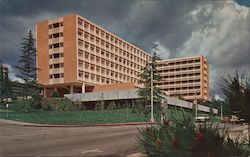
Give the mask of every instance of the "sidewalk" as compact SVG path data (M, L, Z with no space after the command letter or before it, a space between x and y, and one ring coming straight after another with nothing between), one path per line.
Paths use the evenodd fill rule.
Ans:
M146 157L146 156L140 153L137 153L129 155L126 157Z
M38 124L25 122L10 120L4 119L0 119L0 123L8 124L11 125L15 125L31 127L94 127L111 126L122 126L139 125L151 125L155 123L147 122L138 122L122 123L117 123L101 124L86 124L70 125L65 125L61 124L63 125L55 124L56 125L50 124Z

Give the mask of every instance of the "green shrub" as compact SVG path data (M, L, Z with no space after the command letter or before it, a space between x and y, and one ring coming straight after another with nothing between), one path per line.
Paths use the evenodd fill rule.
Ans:
M139 147L141 151L150 157L226 157L234 155L239 155L241 156L247 154L247 150L239 149L238 145L241 145L241 148L246 145L235 142L233 146L229 143L231 142L225 138L226 134L226 129L221 133L219 133L219 129L210 125L206 125L195 126L194 122L192 117L183 113L181 118L176 119L171 116L172 121L164 121L163 124L159 124L144 128L145 129L139 129L139 134L138 139L139 143ZM237 154L232 154L232 152L236 152L237 150Z
M32 102L31 99L27 99L29 100L17 100L14 102L10 104L9 105L9 109L15 111L20 112L24 112L28 111L26 112L32 111L34 110L32 106Z
M53 98L59 98L59 93L56 91L54 91L51 96Z
M43 107L45 109L43 110L48 110L63 111L76 111L80 109L80 104L74 104L70 99L66 98L60 99L62 98L49 98Z

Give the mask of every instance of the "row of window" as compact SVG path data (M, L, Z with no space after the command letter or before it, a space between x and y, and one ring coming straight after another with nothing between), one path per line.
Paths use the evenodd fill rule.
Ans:
M49 78L52 79L64 78L64 74L62 73L56 73L58 74L53 74L49 75Z
M63 22L57 22L49 25L49 29L56 28L63 27Z
M137 55L144 56L147 54L143 53L139 53L139 50L133 46L120 39L102 29L95 26L86 21L81 20L83 19L78 18L78 25L81 29L82 27L86 30L88 30L94 34L94 33L101 38L105 39L105 40L110 42L116 45L117 46L123 47L125 49L131 52L133 52L137 54ZM84 31L80 29L78 29L79 35L82 35ZM90 36L92 35L86 33L88 33L88 32L85 33Z
M87 72L79 71L78 76L83 79L83 78L87 79L91 79L93 81L105 83L109 84L110 83L121 83L121 81L118 81L121 80L123 80L124 83L124 81L131 82L137 82L137 79L135 78L120 74L119 77L119 80L118 80L118 76L117 74L117 78L116 80L109 78L104 77L99 75L92 74Z
M49 59L53 59L60 58L64 57L64 54L62 53L56 53L49 55Z
M173 97L186 96L196 96L200 95L200 92L196 92L198 93L185 93L175 94L171 94L169 95Z
M196 63L200 63L201 60L198 58L196 59L190 60L176 61L172 61L161 63L158 64L157 67L162 67L172 65L176 65L189 64Z
M189 77L198 76L200 76L200 73L198 72L194 73L187 74L183 74L179 75L181 74L175 75L162 76L161 75L162 79L175 78Z
M53 43L55 44L50 44L49 47L49 49L56 48L58 48L63 47L63 43Z
M118 72L108 69L105 68L100 66L96 66L96 65L85 62L86 63L82 62L79 62L79 68L85 69L86 70L90 70L94 72L99 73L105 74L109 76L109 75L111 76L118 74ZM123 67L124 68L120 67L119 68L119 72L123 73L123 74L125 73L130 75L134 75L132 76L137 77L139 74L139 72L137 72L131 69Z
M84 33L80 31L78 31L78 35L86 40L96 44L99 46L101 46L107 49L107 50L114 51L117 53L120 52L124 51L128 51L134 54L130 54L136 56L140 57L139 56L143 58L148 60L150 57L143 52L135 48L131 49L127 49L120 47L117 46L109 42L107 42L107 41L97 37L94 35L90 34L86 32ZM83 46L83 40L81 39L79 39L78 44ZM120 54L121 56L121 53Z
M123 58L125 58L139 62L139 61L144 63L145 64L147 59L148 61L149 59L149 57L148 57L144 59L143 59L132 54L124 50L117 48L116 47L114 52L117 54L115 54L104 48L104 49L100 47L94 45L87 42L85 42L81 40L78 41L79 48L81 48L80 50L84 48L84 50L89 51L93 52L92 53L96 52L94 53L104 55L107 57L111 56L111 57L116 55L123 56Z
M200 82L200 79L193 79L189 80L177 81L172 81L168 82L164 81L163 83L162 81L159 83L156 84L160 85L172 85L177 84L175 85L179 84L192 83L196 82Z
M173 90L171 91L176 90L187 90L200 89L200 86L188 86L190 87L185 86L183 87L173 88L163 87L159 87L165 91L168 91L171 90L169 91Z
M112 68L118 69L118 67L119 65L121 68L121 64L126 65L134 69L135 70L139 70L143 67L141 66L140 65L133 62L130 62L130 61L117 56L112 55L110 59L108 60L101 57L90 54L86 52L84 56L84 58L82 53L79 53L79 56L80 62L84 62L80 60L84 60L89 61L93 63L94 61L96 64L100 64L105 65Z
M53 69L62 68L64 67L64 64L62 63L58 63L54 64L50 64L49 66L49 69L55 68Z
M63 32L59 32L61 33L57 33L51 34L49 35L49 39L53 39L61 37L63 37Z
M163 73L172 72L184 71L189 70L199 70L200 68L200 66L190 66L190 67L176 68L162 70L158 70L159 73L162 73L165 72Z

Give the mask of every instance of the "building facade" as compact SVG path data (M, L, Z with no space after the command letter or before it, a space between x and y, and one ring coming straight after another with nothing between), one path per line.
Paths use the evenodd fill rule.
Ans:
M200 104L201 103L205 101L208 100L209 94L209 69L208 62L204 56L193 56L191 57L187 57L174 59L164 60L157 61L157 69L159 73L162 78L162 81L157 83L158 87L168 95L171 96L182 98L186 100L193 101L197 100Z
M9 71L7 66L3 65L1 67L2 73L1 71L2 76L0 76L4 79L8 79L8 77Z
M109 32L101 27L82 17L76 14L55 19L47 20L38 22L36 26L37 46L37 67L39 70L37 76L38 80L44 87L44 96L50 96L54 90L62 94L73 93L84 93L93 91L93 86L98 85L132 82L137 83L138 79L137 75L139 74L146 63L151 57L150 55L132 44L127 42L121 38Z

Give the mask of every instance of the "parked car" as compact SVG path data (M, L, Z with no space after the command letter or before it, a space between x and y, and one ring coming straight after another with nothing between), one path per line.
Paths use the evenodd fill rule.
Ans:
M204 114L202 114L198 115L195 119L195 122L206 122L210 120L210 117L208 115Z
M237 116L236 115L232 115L230 121L231 123L240 124L245 122L245 119L241 119Z

